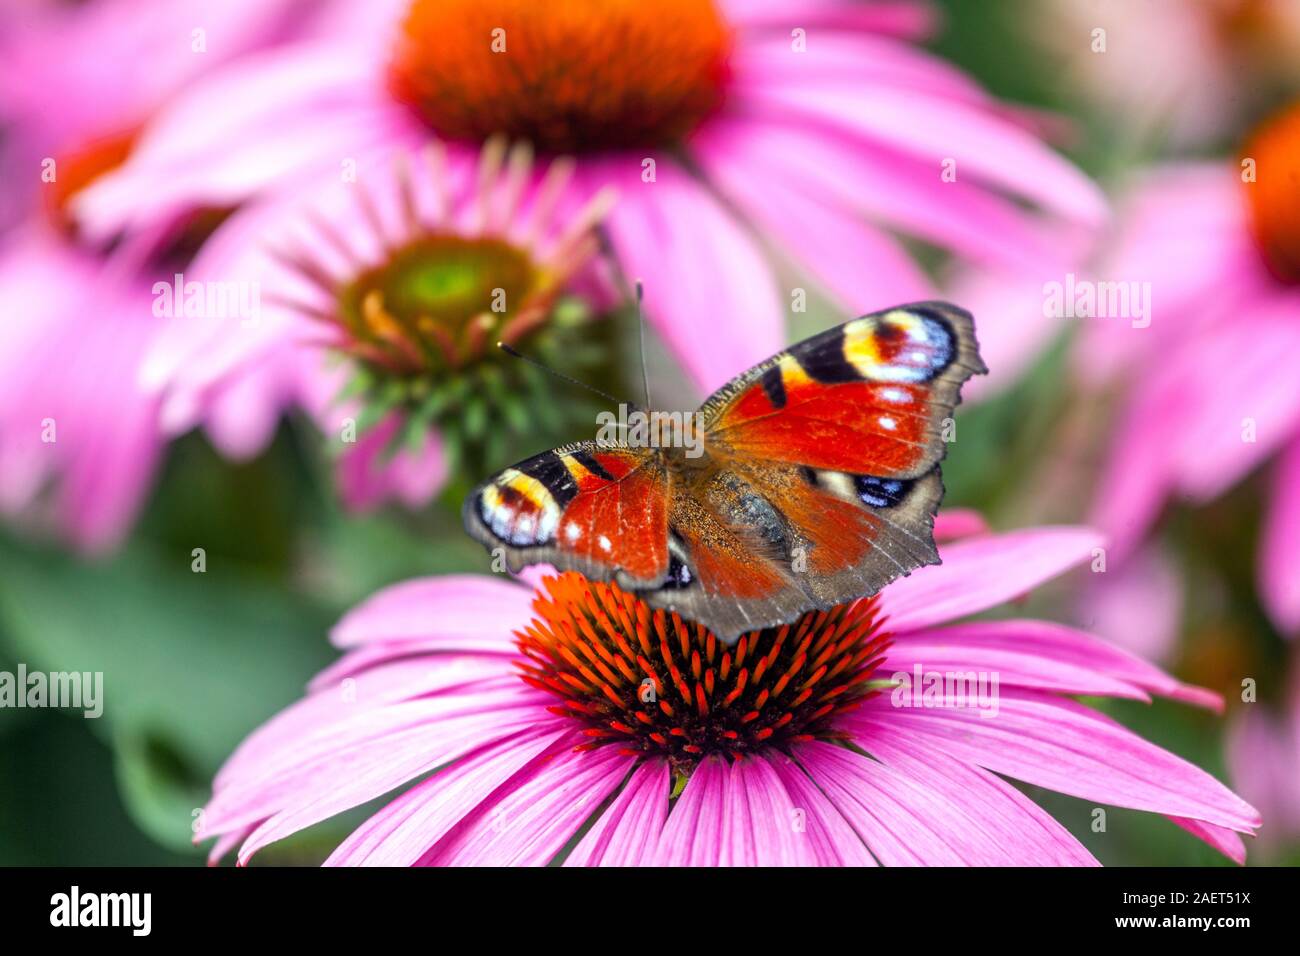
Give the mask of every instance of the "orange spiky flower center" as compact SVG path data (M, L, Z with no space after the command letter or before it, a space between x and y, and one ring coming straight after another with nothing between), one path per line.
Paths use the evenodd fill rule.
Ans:
M1292 105L1260 126L1247 141L1243 149L1243 160L1253 160L1255 179L1244 183L1254 236L1270 272L1283 282L1300 284L1300 102Z
M532 142L542 152L567 153L626 148L671 146L720 106L728 73L730 31L709 0L546 0L414 0L404 21L390 68L391 89L397 98L411 105L433 130L446 138L480 142L497 133Z
M739 759L750 753L816 739L841 740L846 736L836 728L837 719L879 690L871 680L890 640L881 630L876 600L867 599L804 615L790 625L746 633L729 647L701 624L683 620L678 614L651 609L642 599L611 584L593 582L574 572L545 580L534 603L537 617L516 639L524 659L518 663L523 681L560 699L550 709L583 725L592 747L611 743L634 755L660 755L685 772L710 753Z

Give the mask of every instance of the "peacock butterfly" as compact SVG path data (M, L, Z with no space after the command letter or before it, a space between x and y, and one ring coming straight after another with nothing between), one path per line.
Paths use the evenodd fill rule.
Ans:
M789 623L810 609L822 609L872 594L903 574L938 561L932 522L944 492L939 465L946 449L941 427L960 400L960 386L974 373L984 373L970 313L947 303L926 301L863 316L802 341L738 376L707 399L695 415L703 441L690 447L586 441L544 452L501 472L471 492L462 511L467 531L491 549L503 548L512 571L541 561L637 592L649 604L702 623L728 643L749 630Z

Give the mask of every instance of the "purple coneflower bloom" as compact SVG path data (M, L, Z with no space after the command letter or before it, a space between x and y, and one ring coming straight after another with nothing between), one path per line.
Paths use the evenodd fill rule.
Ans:
M231 56L280 38L287 0L215 0L183 5L163 1L102 0L70 10L58 5L36 5L4 13L5 33L0 40L0 227L5 229L0 253L0 511L53 528L83 550L97 551L113 546L127 530L150 485L163 441L157 425L157 401L136 387L139 364L160 323L152 309L153 268L191 241L194 208L176 206L167 218L143 217L130 240L114 246L89 240L70 211L83 190L129 157L143 124L188 81Z
M1084 529L1045 528L970 538L943 547L944 564L919 570L873 598L806 615L789 626L747 634L728 647L702 627L650 608L634 596L573 574L542 578L538 592L513 579L464 576L415 580L387 589L346 615L332 635L347 654L313 683L310 694L251 735L219 773L199 837L218 837L212 860L240 845L239 858L351 807L397 793L330 855L331 865L551 864L979 864L1088 865L1097 862L1083 845L1004 776L1101 803L1159 812L1239 862L1245 858L1241 838L1261 823L1255 811L1212 777L1071 698L1080 695L1148 700L1154 694L1217 708L1217 695L1179 683L1151 665L1088 634L1045 621L984 619L952 623L1003 603L1093 555L1100 538ZM959 686L950 681L961 673L986 680ZM936 691L928 675L946 675Z
M1213 142L1249 110L1252 98L1278 85L1300 79L1300 6L1289 0L1147 0L1136 3L1126 0L1048 0L1030 6L1025 22L1033 39L1053 53L1052 67L1068 83L1067 93L1082 93L1105 110L1107 129L1122 129L1139 135L1168 137L1181 144Z
M1261 127L1242 150L1243 164L1208 164L1157 170L1137 192L1126 218L1127 228L1105 271L1114 278L1150 282L1153 317L1148 328L1115 321L1090 323L1080 364L1083 372L1129 382L1108 464L1098 492L1094 516L1122 556L1139 543L1170 497L1201 504L1216 498L1266 461L1273 460L1271 498L1261 538L1257 573L1260 596L1277 627L1290 635L1300 630L1300 423L1300 379L1288 357L1300 353L1300 199L1300 106L1293 106Z
M674 0L670 3L489 0L381 0L353 8L331 34L232 64L187 95L147 130L130 160L82 197L76 208L93 233L114 230L182 203L231 204L254 193L275 194L351 158L421 145L436 136L473 154L493 134L530 142L541 155L575 155L578 185L588 194L612 184L621 195L605 226L624 274L645 279L647 312L702 390L710 390L784 345L783 317L792 300L778 291L765 245L803 265L835 302L853 313L931 295L929 280L892 234L899 231L951 250L966 260L1004 265L1052 254L1052 237L1020 205L1025 200L1060 218L1095 224L1105 208L1097 188L1028 131L1027 124L953 67L907 43L929 29L928 9L919 4L808 0L780 5L766 0Z
M562 296L583 283L602 299L610 292L587 268L596 253L595 227L612 197L607 193L590 197L584 206L574 197L572 161L557 159L535 177L531 149L493 138L472 162L433 143L417 156L399 154L366 172L362 182L315 183L277 201L253 204L234 215L200 252L186 276L218 285L232 276L260 291L255 321L232 314L176 319L161 333L143 368L144 389L161 396L163 427L175 434L202 423L223 453L242 458L262 450L285 406L304 409L343 451L337 472L342 500L353 508L367 508L393 497L413 507L425 504L449 474L448 447L467 430L487 438L528 428L527 405L546 401L514 374L520 366L497 349L498 342L553 360L544 334L555 329Z

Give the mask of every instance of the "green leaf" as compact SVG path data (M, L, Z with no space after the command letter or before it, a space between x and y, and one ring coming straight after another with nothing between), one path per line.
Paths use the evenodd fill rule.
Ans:
M32 670L103 672L103 716L85 722L116 749L119 781L129 810L141 828L169 847L189 847L192 810L204 802L213 773L246 735L281 708L299 698L306 680L335 657L324 638L332 616L292 597L210 564L206 573L192 573L190 553L162 554L136 545L110 564L92 565L0 541L0 624L8 635L12 653Z

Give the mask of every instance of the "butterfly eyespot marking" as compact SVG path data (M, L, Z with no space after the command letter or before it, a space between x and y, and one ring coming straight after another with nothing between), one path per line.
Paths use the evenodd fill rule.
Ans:
M551 541L559 522L561 510L554 495L536 478L516 469L507 469L496 481L483 487L478 496L479 517L499 540L517 547L537 546Z
M675 529L669 528L669 564L664 583L660 586L660 590L670 590L679 591L690 587L695 581L695 575L688 562L687 548L684 541Z
M827 491L843 499L855 499L873 508L882 509L898 506L905 500L915 484L915 480L889 479L866 475L859 475L827 470L819 470L806 467L800 470L803 477L809 484Z
M857 497L866 504L875 508L885 508L897 506L906 498L914 483L913 481L894 479L885 479L872 476L854 475L852 479Z

